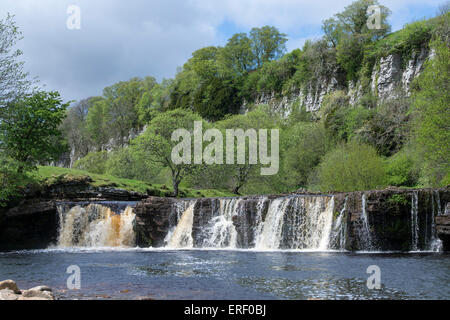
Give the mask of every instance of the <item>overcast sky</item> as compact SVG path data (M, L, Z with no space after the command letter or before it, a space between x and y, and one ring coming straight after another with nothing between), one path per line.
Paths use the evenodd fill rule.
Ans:
M340 11L353 0L144 0L0 0L0 19L4 18L8 12L13 14L24 36L18 47L24 51L25 69L33 76L37 76L46 90L59 90L66 100L76 100L101 94L104 87L135 76L143 77L150 75L159 79L173 77L178 67L182 65L196 49L211 45L223 45L235 33L248 31L253 27L272 25L288 35L288 51L301 47L306 39L315 39L321 36L321 21ZM408 22L435 15L438 8L446 0L380 0L393 11L389 21L396 31ZM65 24L69 16L66 11L69 5L78 5L81 10L81 30L69 30Z

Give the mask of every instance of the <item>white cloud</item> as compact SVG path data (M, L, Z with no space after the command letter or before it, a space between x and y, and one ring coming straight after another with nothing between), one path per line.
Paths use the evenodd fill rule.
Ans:
M321 21L341 10L353 0L230 0L226 1L210 0L153 0L149 1L139 0L38 0L1 0L0 17L4 17L9 12L16 14L16 19L25 37L19 44L25 54L26 67L32 75L37 75L48 89L60 90L66 99L80 99L90 95L100 95L103 87L121 80L126 80L134 76L152 75L160 79L173 76L177 67L182 65L194 50L209 45L216 45L223 42L220 26L228 21L241 30L247 30L254 26L273 25L289 36L288 49L291 50L302 46L306 39L319 37ZM391 8L395 15L395 26L404 24L411 15L409 6L423 4L423 0L381 0L383 4ZM71 31L66 28L66 8L72 4L80 5L81 11L81 31ZM438 6L443 0L427 0L427 3Z

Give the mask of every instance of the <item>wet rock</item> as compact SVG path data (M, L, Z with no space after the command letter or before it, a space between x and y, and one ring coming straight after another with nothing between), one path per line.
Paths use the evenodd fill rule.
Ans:
M6 289L10 290L14 293L16 294L20 294L21 292L18 287L16 283L12 280L6 280L0 282L0 290L2 290Z
M0 290L0 300L18 300L19 296L14 293L14 291L7 289L2 289L4 290Z
M24 290L22 293L22 298L37 299L53 300L55 299L53 293L50 291L44 291L32 289L28 290Z

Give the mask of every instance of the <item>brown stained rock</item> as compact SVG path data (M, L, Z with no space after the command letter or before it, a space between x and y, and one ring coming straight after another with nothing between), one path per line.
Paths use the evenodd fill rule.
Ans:
M21 292L18 287L16 283L12 280L6 280L0 282L0 290L2 290L6 289L10 290L14 293L16 294L20 294Z

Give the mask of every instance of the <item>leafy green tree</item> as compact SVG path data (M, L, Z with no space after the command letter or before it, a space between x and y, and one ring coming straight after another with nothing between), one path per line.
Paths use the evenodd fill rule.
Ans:
M282 151L281 158L283 162L283 182L289 190L282 191L291 191L300 188L304 188L307 186L308 178L312 170L319 164L321 159L325 155L329 148L326 130L321 122L311 123L300 122L282 131Z
M254 69L255 67L255 58L254 54L252 50L252 40L248 37L246 33L239 33L233 35L228 41L222 52L222 59L223 67L227 70L232 70L232 73L238 75L242 75Z
M435 51L434 57L426 62L425 69L416 82L416 90L413 95L414 127L414 139L418 154L423 160L423 172L429 185L434 186L442 186L450 183L450 167L449 163L450 155L450 72L450 49L448 45L438 39L432 45Z
M13 19L15 17L9 14L8 13L5 19L0 20L0 120L2 117L2 109L5 108L6 104L14 100L29 91L30 87L32 86L33 82L28 79L28 73L23 72L23 66L24 62L18 61L23 52L16 48L18 41L22 39L22 35Z
M262 67L264 63L280 58L284 54L286 50L286 43L287 41L286 34L280 32L274 27L268 26L264 26L260 28L252 28L250 32L249 36L252 42L252 49L253 53L256 63L257 68Z
M172 133L178 129L184 129L192 134L194 127L194 121L202 121L200 117L190 111L181 109L176 109L158 115L152 119L144 133L132 141L132 146L142 151L147 159L154 164L169 168L172 176L172 184L174 192L174 197L178 196L180 182L191 173L195 165L193 163L189 164L177 164L173 162L171 157L173 148L180 143L177 141L172 141Z
M101 151L99 152L90 152L84 157L76 161L74 165L74 168L87 171L91 173L98 174L104 174L106 171L106 163L108 159L108 153L105 151Z
M310 186L317 184L321 191L350 191L367 190L386 186L386 174L383 160L377 154L375 149L370 146L352 141L348 143L340 145L335 149L326 154L316 171L311 175Z
M341 12L331 18L324 21L322 28L325 34L324 38L328 42L331 47L336 48L337 52L337 60L346 72L348 80L354 80L360 70L364 56L364 49L366 45L381 38L390 31L390 27L387 21L390 11L387 7L380 5L377 0L358 0L349 5ZM375 5L380 8L380 28L369 29L367 25L369 18L368 8Z
M20 186L24 186L28 179L26 175L18 172L19 164L12 159L7 157L2 153L0 153L0 207L4 207L15 197L20 195Z
M22 173L25 168L31 168L40 163L56 160L65 149L65 145L61 143L61 135L60 126L66 114L66 109L70 103L63 103L58 92L46 92L42 91L27 95L23 98L16 100L8 104L4 111L3 117L0 123L0 139L1 143L0 148L6 155L19 162L18 168L18 172Z
M94 146L94 150L101 151L110 138L110 127L108 126L108 122L107 103L104 98L100 97L100 98L95 100L89 110L88 114L86 118L86 130L88 134L90 140Z

